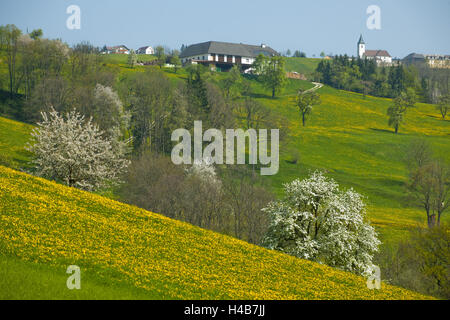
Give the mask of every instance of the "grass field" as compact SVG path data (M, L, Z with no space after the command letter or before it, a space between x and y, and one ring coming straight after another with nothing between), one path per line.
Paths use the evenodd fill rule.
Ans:
M383 235L382 240L398 239L406 228L425 222L424 213L409 197L406 188L407 175L406 156L411 142L416 139L427 139L433 147L437 156L447 161L450 159L450 121L444 121L438 117L434 106L420 103L414 109L408 110L405 121L397 135L387 125L386 111L392 100L373 97L364 97L359 94L324 87L317 92L321 95L322 104L314 108L306 127L302 127L301 119L290 96L274 100L260 99L276 112L285 116L288 121L287 125L290 129L290 136L280 144L280 171L278 175L271 177L273 189L280 195L282 183L289 182L298 177L305 177L309 171L317 169L324 170L344 187L352 187L367 198L369 213L372 221ZM300 160L296 165L287 161L295 153L300 153Z
M29 161L30 153L25 150L25 146L30 137L30 133L32 129L31 125L0 117L0 165L3 165L14 168L24 168L28 166L27 162Z
M383 284L381 290L368 290L364 278L277 252L268 250L228 237L93 194L63 186L0 166L0 298L17 299L29 298L38 299L79 299L140 298L163 299L423 299L427 297L406 290ZM81 291L73 292L64 288L68 276L65 272L68 265L78 265L81 269Z
M130 299L137 300L150 299L155 298L151 292L128 285L124 285L118 282L111 282L103 281L89 273L82 273L82 283L81 290L68 290L66 283L69 274L66 274L67 267L61 266L53 266L48 264L29 262L16 257L8 256L2 254L0 258L0 300L28 300L39 299L50 300L54 299L75 300L85 300L89 299L100 300L126 300Z
M286 58L286 67L285 65L286 71L292 72L293 71L309 76L315 71L319 63L322 59L314 58L299 58L289 57L291 58Z

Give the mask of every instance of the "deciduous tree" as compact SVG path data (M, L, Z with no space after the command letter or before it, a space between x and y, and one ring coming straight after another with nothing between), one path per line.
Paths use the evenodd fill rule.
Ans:
M450 94L449 96L448 94L441 97L440 98L438 103L437 106L438 111L441 113L443 119L445 120L447 114L450 109Z
M165 65L166 61L166 55L165 50L163 46L157 46L155 50L155 54L157 58L157 64L160 68L160 69Z
M406 92L402 92L398 97L393 100L393 105L388 108L387 113L389 117L389 121L388 122L389 126L393 127L395 131L395 134L397 134L401 124L404 120L404 116L408 108L414 107L416 102L416 97L414 92L411 88Z
M340 191L337 184L334 180L326 178L321 172L314 172L309 178L302 180L298 179L285 185L285 197L282 201L273 202L264 209L270 216L269 230L265 239L264 243L267 248L281 251L302 258L318 262L359 274L370 274L373 269L372 260L380 242L377 238L374 228L367 222L366 217L365 205L361 196L353 190Z
M253 67L255 74L259 75L259 78L264 87L271 90L272 94L272 98L275 98L276 94L283 88L287 80L285 68L285 61L283 57L279 56L267 57L261 54L254 61Z
M120 183L120 175L125 171L129 164L124 154L125 148L114 148L114 141L103 136L103 132L90 120L86 121L83 116L74 111L67 113L65 117L53 110L48 113L42 112L43 119L32 132L32 141L26 148L34 154L32 162L37 175L62 182L70 186L86 190L96 190ZM122 144L129 144L125 140Z
M316 92L312 91L306 92L302 90L300 90L297 96L296 103L302 117L302 122L303 126L306 126L306 122L307 118L311 113L314 105L316 105L320 104L320 97Z
M131 49L129 54L128 57L128 65L133 69L137 62L137 56L134 50L132 49Z

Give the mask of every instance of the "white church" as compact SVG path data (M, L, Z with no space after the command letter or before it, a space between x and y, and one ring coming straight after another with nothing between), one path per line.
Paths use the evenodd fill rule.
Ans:
M389 53L385 50L368 50L366 49L366 45L363 38L362 33L358 42L358 46L357 53L359 58L364 59L364 58L376 60L377 64L392 64L392 58Z

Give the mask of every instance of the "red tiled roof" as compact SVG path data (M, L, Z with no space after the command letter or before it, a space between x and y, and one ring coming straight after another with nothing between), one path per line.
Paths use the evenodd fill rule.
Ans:
M365 56L370 57L382 56L385 57L391 57L389 53L385 50L366 50L364 54Z

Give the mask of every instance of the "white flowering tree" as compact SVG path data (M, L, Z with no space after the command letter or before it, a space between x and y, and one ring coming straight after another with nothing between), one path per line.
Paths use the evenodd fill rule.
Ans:
M43 119L32 132L32 141L26 148L34 154L32 162L37 175L62 182L70 186L90 191L100 189L120 182L119 177L129 165L129 160L125 159L126 146L130 141L117 142L106 136L91 120L85 121L84 117L75 111L67 113L65 117L54 110L48 113L42 112ZM122 147L113 147L118 143L122 144Z
M119 138L128 130L130 124L131 116L130 112L126 111L117 93L110 87L97 84L94 90L94 94L93 105L89 108L92 110L86 110L91 113L85 113L86 115L91 114L95 122L101 130L105 131L109 136Z
M353 190L340 191L336 181L327 178L320 172L316 171L308 178L304 180L296 180L285 185L285 198L281 201L271 203L263 210L269 214L270 224L264 243L266 247L284 252L291 255L325 264L358 274L367 275L371 274L373 270L372 256L378 249L380 242L373 227L372 228L366 219L365 206L361 196Z
M205 182L218 183L216 172L213 163L212 159L208 158L207 158L199 160L195 160L192 166L186 169L186 173L189 175L193 175L198 177L205 181Z

